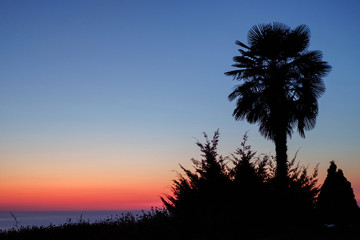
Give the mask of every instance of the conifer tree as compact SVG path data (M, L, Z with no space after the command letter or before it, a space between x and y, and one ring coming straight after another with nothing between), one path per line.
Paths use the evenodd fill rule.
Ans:
M318 204L318 209L322 217L322 220L327 223L342 223L353 222L358 214L359 208L356 202L352 187L350 182L346 178L342 170L338 169L334 161L331 161L329 169L327 171L328 173L323 185L322 185L317 204Z

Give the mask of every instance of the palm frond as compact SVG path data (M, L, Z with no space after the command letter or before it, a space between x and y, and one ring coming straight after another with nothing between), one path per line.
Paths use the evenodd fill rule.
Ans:
M247 45L243 43L238 40L237 41L236 39L235 44L240 46L246 49L250 50L250 49Z

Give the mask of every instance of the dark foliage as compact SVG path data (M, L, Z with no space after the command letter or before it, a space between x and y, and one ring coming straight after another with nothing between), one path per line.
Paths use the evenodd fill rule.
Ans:
M203 133L207 143L203 144L197 141L197 144L202 154L203 159L200 160L192 159L195 171L193 172L180 166L184 173L179 175L179 178L174 180L172 191L173 195L161 198L165 206L175 221L186 229L190 229L195 228L191 232L195 234L199 232L197 229L201 229L205 232L210 233L220 233L219 227L224 226L229 220L225 214L231 210L227 202L229 198L229 190L230 182L225 164L222 156L218 156L217 149L219 138L219 132L216 130L212 140L209 140L207 135Z
M296 155L289 164L289 174L288 172L289 179L289 183L288 190L290 195L291 203L290 202L292 213L296 213L297 217L302 221L306 220L310 221L309 217L313 213L314 209L314 205L316 201L316 197L319 191L317 184L318 167L316 166L312 175L308 175L308 167L301 166L298 162L295 166Z
M356 221L360 221L359 208L356 202L354 193L350 183L344 175L342 170L338 169L334 161L331 161L329 169L327 171L328 173L323 185L322 185L317 204L320 215L323 221L327 223L338 223L342 224Z
M220 133L216 131L211 142L205 134L206 144L197 143L201 150L203 159L199 161L193 159L195 172L181 167L184 172L174 182L172 189L172 195L162 198L165 206L178 226L183 226L183 229L192 229L192 233L201 236L205 234L225 236L258 236L271 232L280 232L289 230L291 226L296 226L310 224L311 215L314 211L314 200L318 193L317 180L317 167L312 175L308 175L308 169L295 163L295 158L289 163L288 184L286 191L279 191L276 181L276 168L274 157L262 154L258 155L246 143L248 135L245 135L240 147L228 157L218 156L217 149ZM278 216L270 221L271 216ZM284 217L278 220L282 213Z
M271 159L268 155L263 155L259 157L255 157L257 153L252 151L250 146L246 145L248 136L245 134L240 148L236 149L234 153L230 157L232 167L228 167L230 180L231 180L231 198L229 201L234 214L232 218L233 224L240 224L250 230L255 230L258 226L253 224L257 222L261 225L262 220L260 216L264 216L266 214L269 202L267 202L269 193L266 191L271 174L274 172L274 168L271 163Z

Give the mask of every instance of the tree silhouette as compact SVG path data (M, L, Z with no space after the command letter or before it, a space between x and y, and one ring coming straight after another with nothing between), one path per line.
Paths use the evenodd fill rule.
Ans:
M268 205L265 203L269 201L269 195L267 189L268 181L272 178L271 159L269 156L263 154L260 156L256 156L257 152L253 151L250 145L247 145L248 136L245 134L241 143L240 147L236 149L234 153L230 157L233 166L229 168L229 174L231 181L231 197L229 201L233 218L233 225L238 228L240 224L249 231L259 231L259 228L265 228L260 222L267 220L264 216L268 211ZM257 222L256 226L253 222Z
M219 131L216 131L211 141L204 132L204 136L206 140L205 144L197 142L203 157L201 160L191 159L194 165L195 171L188 170L180 165L185 174L179 174L179 178L173 181L172 191L172 195L167 195L161 199L166 208L175 219L178 224L182 225L187 229L196 226L201 229L203 228L210 232L214 231L219 225L223 225L224 213L229 212L223 208L227 205L230 181L227 172L226 165L222 157L218 156L217 149L219 138Z
M357 216L359 218L359 208L357 205L351 184L344 175L342 170L338 169L334 161L331 161L327 176L321 189L318 199L318 209L323 219L327 223L340 223L353 222Z
M318 51L308 51L310 31L306 25L301 25L293 29L282 23L254 25L248 33L248 45L239 41L235 42L243 49L239 49L240 55L233 58L235 63L231 66L239 69L227 72L224 74L232 77L240 82L228 97L230 101L236 100L236 106L233 115L237 121L245 119L250 123L258 123L260 133L266 138L274 141L275 145L277 166L276 175L284 184L287 176L287 136L291 137L295 126L301 137L305 137L305 130L309 130L315 127L318 106L317 99L326 91L322 78L332 69L326 62L322 61L322 53Z

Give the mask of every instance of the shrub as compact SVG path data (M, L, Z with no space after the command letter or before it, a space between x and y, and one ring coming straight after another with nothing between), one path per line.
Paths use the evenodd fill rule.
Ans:
M211 141L204 132L204 136L206 140L205 145L197 141L197 145L202 153L202 160L192 159L193 164L195 171L191 171L179 165L185 174L179 174L178 179L173 180L172 195L168 195L161 199L172 217L174 218L178 225L192 232L214 232L220 225L223 226L228 221L226 212L232 209L227 209L227 205L230 181L223 157L218 155L217 150L219 135L219 131L216 131Z
M197 142L203 157L200 161L192 159L194 171L188 170L180 165L183 172L177 179L173 180L172 195L166 195L162 200L171 217L185 230L192 231L196 228L197 234L210 234L214 236L219 232L231 235L258 234L271 230L277 229L278 225L303 223L313 214L315 201L319 189L316 185L317 181L317 166L312 175L308 175L308 168L296 163L296 155L288 164L288 182L286 190L279 188L276 182L276 162L274 157L263 154L257 155L246 142L248 138L246 133L240 146L234 153L227 157L218 156L217 147L219 140L219 131L215 131L212 141L208 139L208 135L204 134L206 140L204 144ZM269 222L271 216L278 216ZM278 220L281 215L281 221Z

